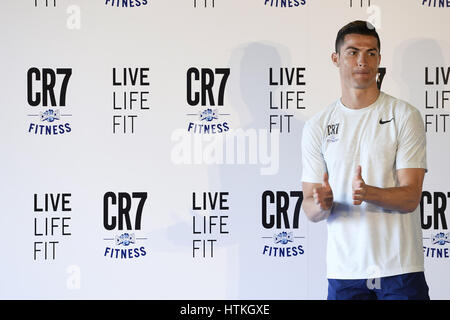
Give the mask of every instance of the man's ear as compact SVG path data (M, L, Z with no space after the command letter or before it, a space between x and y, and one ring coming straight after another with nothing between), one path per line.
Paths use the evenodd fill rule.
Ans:
M335 66L338 67L339 67L339 54L334 52L333 52L331 56L332 61Z

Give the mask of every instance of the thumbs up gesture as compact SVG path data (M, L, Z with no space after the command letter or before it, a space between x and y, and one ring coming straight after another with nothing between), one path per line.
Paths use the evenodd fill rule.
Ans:
M326 171L324 174L322 185L319 187L315 187L313 190L313 196L315 204L319 206L321 211L325 211L331 209L333 202L333 193L328 181L328 174Z
M365 199L366 194L367 192L367 188L365 183L362 177L362 169L360 165L359 164L356 168L354 176L352 183L352 194L353 204L356 205L360 205Z

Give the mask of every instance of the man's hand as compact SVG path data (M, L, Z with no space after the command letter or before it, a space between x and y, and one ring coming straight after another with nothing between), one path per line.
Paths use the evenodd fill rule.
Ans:
M329 173L325 172L323 179L322 185L319 187L314 187L313 190L313 195L314 203L319 206L320 210L324 211L329 210L331 209L333 202L333 195L332 190L328 182L328 174Z
M367 191L367 186L364 181L362 177L362 169L360 165L359 164L356 168L354 177L352 183L352 194L353 204L356 205L361 205L361 204L365 199L365 198Z
M361 173L362 170L360 165L358 165L355 171L355 175L352 181L352 197L354 205L360 205L363 201L383 208L389 210L393 210L405 213L412 212L419 205L421 197L423 180L424 178L425 170L420 168L410 168L397 170L397 176L400 187L383 188L367 185L363 179Z

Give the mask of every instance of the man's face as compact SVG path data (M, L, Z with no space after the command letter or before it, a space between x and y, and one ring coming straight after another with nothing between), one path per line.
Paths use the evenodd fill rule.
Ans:
M365 89L377 84L376 83L376 78L381 58L376 37L357 34L349 34L345 36L344 41L338 53L333 53L332 58L334 64L339 67L342 85L349 88L358 89Z

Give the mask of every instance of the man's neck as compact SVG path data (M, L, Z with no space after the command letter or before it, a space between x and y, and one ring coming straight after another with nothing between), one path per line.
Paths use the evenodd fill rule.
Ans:
M380 94L380 91L377 86L365 89L357 89L349 88L351 89L342 90L342 96L341 101L343 105L351 109L361 109L369 106L375 102Z

